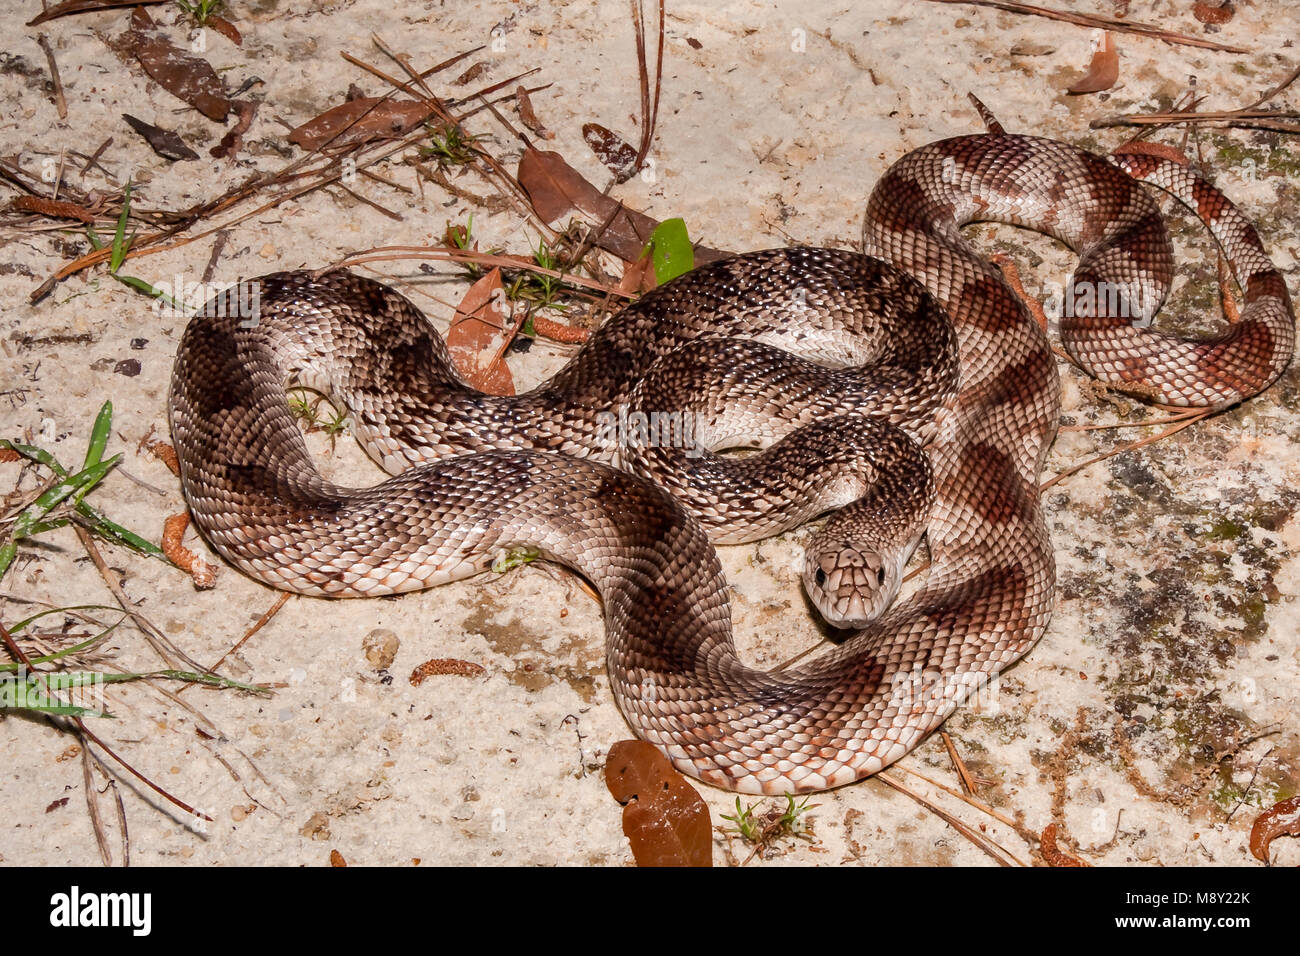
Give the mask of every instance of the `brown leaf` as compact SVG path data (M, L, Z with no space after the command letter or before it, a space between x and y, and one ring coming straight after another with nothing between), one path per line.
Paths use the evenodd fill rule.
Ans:
M1222 24L1230 21L1235 13L1235 7L1231 0L1219 3L1212 3L1202 0L1193 6L1193 17L1201 23L1210 24Z
M166 0L64 0L64 1L46 9L25 25L35 26L50 20L67 15L90 11L99 11L128 6L135 6L142 3L155 3L166 2Z
M122 117L136 132L143 136L157 154L169 160L198 160L198 154L188 147L175 131L162 129L124 112Z
M233 23L223 17L211 15L205 21L206 25L210 27L227 38L237 46L242 46L242 36Z
M342 854L336 849L332 849L329 856L330 867L339 868L346 868L348 864Z
M237 120L235 124L223 137L217 146L211 148L209 152L212 157L217 158L234 157L242 147L243 135L250 127L257 110L258 105L257 101L241 100L232 102L237 112Z
M207 60L193 56L153 29L153 24L142 8L136 7L132 17L132 28L123 35L123 42L140 62L147 74L161 86L214 121L224 122L231 106L223 82Z
M1168 144L1146 141L1132 141L1124 144L1112 151L1112 155L1134 154L1154 156L1169 160L1183 166L1190 166L1190 160L1182 151Z
M514 325L509 325L499 305L504 299L500 268L494 268L471 287L458 307L446 340L456 370L469 385L489 395L514 395L515 391L511 374L502 357L506 346L515 333Z
M453 85L465 85L475 80L486 71L487 65L481 61L472 65L468 68L453 81Z
M536 114L526 89L521 85L517 87L515 96L518 112L523 123L531 130L544 139L550 140L555 138L555 134L542 124Z
M382 100L372 97L362 97L347 101L324 112L290 132L288 136L289 141L307 150L314 150L327 144L332 147L350 145L375 139L391 138L403 135L432 115L432 110L422 102L411 100Z
M648 252L635 261L624 261L624 272L616 288L618 293L629 296L634 296L642 292L649 291L655 287L657 281L653 266L653 258Z
M1257 858L1265 863L1269 862L1269 847L1272 840L1279 836L1300 836L1300 795L1277 803L1260 814L1253 824L1249 842L1251 853Z
M606 764L606 783L612 795L624 806L623 829L639 866L712 866L711 822L707 805L690 784L653 745L639 740L618 741L610 748Z
M631 178L637 171L637 150L612 131L596 123L587 123L582 126L583 138L599 159L614 173L617 183L622 183Z
M604 194L567 163L559 153L527 148L521 159L516 178L528 195L538 215L550 224L573 211L579 212L596 227L608 224L595 240L597 245L627 261L637 261L658 221L627 208ZM697 265L727 257L728 253L697 245L694 252Z
M1111 33L1107 31L1102 34L1101 43L1094 52L1087 74L1066 90L1070 94L1086 94L1104 91L1113 87L1118 78L1119 63L1118 56Z

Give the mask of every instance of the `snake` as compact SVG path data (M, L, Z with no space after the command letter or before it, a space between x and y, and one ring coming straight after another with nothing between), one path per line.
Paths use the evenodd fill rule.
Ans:
M444 340L419 310L391 287L345 270L283 272L257 280L258 306L250 317L215 300L190 321L177 348L168 409L185 499L204 538L234 567L272 587L320 597L363 597L419 590L483 573L517 549L568 566L592 584L602 600L609 687L629 726L685 773L714 786L760 795L832 790L873 774L902 757L1039 641L1053 612L1055 564L1038 485L1061 411L1057 363L1045 330L1003 278L960 234L968 222L1003 222L1050 234L1078 254L1059 322L1062 343L1074 362L1106 384L1164 406L1224 408L1261 392L1285 370L1295 346L1291 299L1252 225L1221 192L1187 164L1147 152L1103 157L1055 140L1007 133L986 114L987 132L937 141L910 152L885 171L867 200L862 253L802 246L740 254L701 266L649 292L606 321L557 375L519 396L486 396L455 372ZM844 505L857 515L816 533L802 579L825 613L851 625L849 635L806 664L767 672L745 664L735 647L728 588L714 543L763 535ZM1142 183L1170 192L1208 225L1242 291L1240 315L1221 332L1198 339L1177 338L1150 325L1176 266L1159 205ZM391 477L368 488L341 487L321 477L285 397L287 384L313 389L348 408L357 440ZM701 443L610 440L609 422L688 406ZM922 535L929 549L929 573L910 595L891 602L903 564ZM634 473L661 453L673 460L665 477ZM719 454L720 450L762 446L754 455Z

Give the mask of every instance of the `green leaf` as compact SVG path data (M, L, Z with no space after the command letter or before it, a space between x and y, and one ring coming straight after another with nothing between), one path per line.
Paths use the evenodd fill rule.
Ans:
M663 221L652 233L647 245L651 250L657 285L661 285L680 275L690 271L694 268L694 258L693 249L684 220L680 218L671 218Z
M106 401L101 408L94 423L84 462L83 468L91 467L100 463L109 438L112 416L112 401Z
M129 215L131 188L131 184L128 180L124 190L123 204L115 232L110 260L110 274L116 274L122 263L130 246L131 240L126 239L125 232Z
M66 477L70 474L67 469L62 466L52 454L41 448L7 440L0 438L0 448L13 450L24 457L37 462L49 468L61 477Z
M38 497L33 503L18 516L11 530L12 539L16 541L29 535L33 529L50 510L69 497L80 492L87 491L101 480L121 459L120 454L106 462L103 462L61 481Z

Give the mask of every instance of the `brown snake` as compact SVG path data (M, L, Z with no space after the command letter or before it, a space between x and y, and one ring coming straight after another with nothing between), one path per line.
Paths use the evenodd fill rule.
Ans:
M1222 407L1256 394L1283 372L1294 348L1294 318L1285 286L1251 227L1222 195L1181 165L1144 155L1122 157L1123 168L1186 201L1213 232L1245 294L1241 319L1216 339L1188 343L1144 327L1172 277L1172 255L1157 206L1131 177L1101 158L1053 141L1005 134L993 123L990 133L938 142L905 156L883 176L869 200L864 241L869 257L808 247L749 254L703 267L653 292L608 322L561 373L534 391L505 399L479 395L459 382L439 336L407 300L374 281L344 273L286 273L260 279L261 311L253 322L222 316L213 304L190 324L179 347L169 411L187 501L209 543L243 571L276 587L317 595L376 595L428 587L484 571L502 550L525 545L584 574L603 597L609 675L618 704L637 734L661 748L681 771L741 792L780 793L829 789L876 772L914 747L970 693L1025 654L1045 629L1053 607L1054 563L1037 484L1059 414L1057 370L1045 335L995 270L968 247L958 229L973 220L1007 222L1050 233L1080 254L1072 288L1076 314L1061 318L1063 342L1079 364L1112 385L1168 405ZM925 586L810 664L770 674L747 667L735 654L725 579L709 539L711 496L745 503L751 492L719 492L705 466L705 501L696 517L658 486L601 462L614 454L594 438L596 411L635 404L638 381L658 363L667 397L693 371L671 371L686 344L726 335L753 341L716 362L751 401L790 409L797 421L829 436L876 431L894 451L909 443L886 420L928 444L935 501L925 526L932 563ZM394 477L372 488L342 489L320 478L283 394L290 379L335 397L351 409L360 441ZM804 516L864 495L882 515L891 507L878 493L903 482L888 455L871 458L850 478L824 478L815 458L783 445L794 491L823 489ZM772 345L842 368L835 373L791 372L771 388L746 370L773 366ZM872 588L897 570L860 549L851 571ZM950 315L961 369L955 396L943 368L955 345L935 299ZM828 394L812 394L804 375L841 377Z

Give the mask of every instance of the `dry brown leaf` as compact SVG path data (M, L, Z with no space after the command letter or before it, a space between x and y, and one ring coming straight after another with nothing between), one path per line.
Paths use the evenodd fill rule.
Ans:
M1146 141L1132 141L1124 144L1112 151L1112 155L1117 156L1128 154L1149 155L1169 160L1183 166L1190 166L1190 160L1183 152L1168 144Z
M238 30L232 22L220 16L211 15L205 21L206 25L217 31L238 46L242 46L242 36Z
M339 868L347 868L347 862L338 849L332 849L329 856L330 867Z
M623 829L639 866L712 866L711 822L707 806L692 786L653 745L638 739L616 742L609 750L606 765L606 783L612 795L624 806Z
M230 109L230 103L223 81L208 62L176 46L167 38L154 30L154 24L142 8L137 7L132 13L131 28L122 37L123 43L137 59L147 74L164 88L214 121L224 122Z
M156 154L171 161L186 160L198 160L198 154L185 144L178 133L155 126L124 112L122 117L132 129L144 137Z
M1103 32L1100 43L1094 53L1087 74L1066 90L1070 94L1088 94L1108 90L1117 82L1119 71L1119 61L1112 34L1108 32Z
M518 113L525 126L544 139L550 140L555 138L555 134L544 126L538 118L526 89L521 85L516 88L515 96Z
M585 123L582 128L583 138L599 159L614 174L617 183L625 182L637 173L637 150L612 131L596 123Z
M567 163L559 153L528 148L521 158L517 176L539 216L548 223L552 223L574 211L581 213L590 223L598 227L610 223L596 239L596 245L628 261L640 260L646 242L659 223L652 218L631 210L604 194ZM695 260L697 265L727 257L728 253L696 245Z
M42 11L38 16L27 22L26 26L34 26L59 17L82 12L106 10L128 6L134 6L142 4L167 2L167 0L66 0Z
M1207 24L1222 24L1230 21L1235 13L1235 7L1231 0L1219 3L1212 3L1202 0L1193 6L1193 16L1197 21Z
M1272 840L1279 836L1300 836L1300 795L1277 803L1260 814L1253 824L1249 842L1251 852L1258 860L1269 863L1269 847Z
M215 158L235 157L242 146L244 133L249 129L258 107L257 101L234 101L233 105L237 112L237 121L223 137L217 146L213 147L208 151Z
M653 266L653 258L648 252L635 261L625 261L623 274L616 288L618 293L629 296L634 296L642 292L647 292L654 288L657 282Z
M352 145L360 142L401 136L430 117L434 111L423 102L411 100L383 100L372 97L362 97L349 100L322 113L291 131L288 136L289 141L307 150L314 150L326 145L332 147Z
M515 391L511 374L502 357L509 339L513 338L514 326L509 324L500 306L504 299L500 268L494 268L471 287L458 307L446 338L447 345L456 369L469 385L489 395L514 395Z

